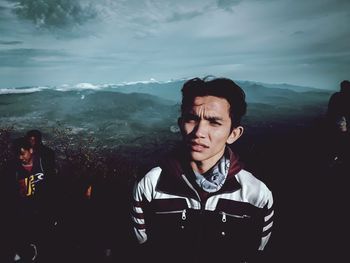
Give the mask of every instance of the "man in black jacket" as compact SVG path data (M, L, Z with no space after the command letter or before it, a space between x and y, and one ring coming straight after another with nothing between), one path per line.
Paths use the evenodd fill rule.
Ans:
M246 111L245 95L242 89L230 79L223 78L213 79L194 78L185 83L182 90L181 116L178 121L184 144L173 154L161 162L137 182L134 189L132 218L134 225L134 233L142 251L138 254L142 257L149 256L152 262L254 262L261 259L262 253L271 235L274 214L272 193L264 183L245 170L238 157L229 146L240 138L243 132L240 122Z

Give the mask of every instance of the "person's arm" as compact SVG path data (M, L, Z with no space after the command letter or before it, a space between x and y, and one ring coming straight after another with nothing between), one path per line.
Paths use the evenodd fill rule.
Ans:
M147 219L145 213L150 203L153 199L153 195L155 191L155 186L161 172L161 168L157 167L148 172L141 180L136 183L133 192L132 216L133 228L134 233L139 244L144 244L148 240L147 225Z
M16 178L16 169L15 162L13 161L9 161L5 166L3 173L1 177L3 186L4 186L1 192L0 197L1 202L2 206L2 210L5 211L4 214L6 216L13 214L18 205L19 191Z
M133 230L136 237L138 243L141 244L145 243L147 240L146 226L144 212L145 208L144 205L145 201L147 201L144 194L145 190L145 178L142 179L142 180L136 183L134 188L133 195L132 216L133 226Z
M264 207L264 220L262 232L261 240L259 248L260 251L264 250L264 249L270 238L273 224L274 212L273 202L273 198L272 194L270 190L267 190L265 198L266 203Z
M40 205L41 211L50 224L55 224L56 220L56 216L58 204L59 196L56 189L59 189L58 183L56 176L55 167L53 167L49 160L40 156L40 161L44 171L44 179L41 184L40 191L36 192L36 197Z

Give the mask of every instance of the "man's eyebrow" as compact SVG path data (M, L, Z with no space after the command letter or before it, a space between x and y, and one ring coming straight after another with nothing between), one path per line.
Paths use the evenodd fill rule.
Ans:
M223 121L223 118L218 116L204 116L204 120L205 119L209 121Z
M224 119L222 117L218 116L204 116L204 119L210 121L223 121ZM200 116L195 112L188 112L182 115L185 117L189 117L193 118L200 119Z

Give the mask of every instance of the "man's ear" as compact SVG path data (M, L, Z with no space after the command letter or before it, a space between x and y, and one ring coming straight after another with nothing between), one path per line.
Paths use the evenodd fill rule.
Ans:
M29 150L30 154L33 154L33 148L30 148Z
M242 126L238 126L234 128L231 132L226 142L227 144L231 144L237 140L243 133L244 129Z

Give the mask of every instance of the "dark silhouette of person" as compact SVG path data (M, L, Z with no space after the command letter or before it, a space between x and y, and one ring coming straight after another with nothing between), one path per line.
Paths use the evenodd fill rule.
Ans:
M328 117L332 123L341 130L346 132L346 128L349 128L350 108L350 82L349 80L345 80L340 83L340 91L335 93L330 97L328 105L328 109L327 113ZM344 122L344 118L347 124L345 128L343 124Z
M347 243L342 241L347 238L347 229L350 218L344 210L348 203L348 184L350 172L350 133L349 129L350 115L350 83L347 79L340 83L340 91L333 93L329 100L326 118L321 121L318 126L314 127L307 143L310 143L308 159L313 161L305 162L304 168L307 172L304 178L308 177L308 202L308 206L304 215L306 215L311 206L313 211L307 215L311 223L305 231L308 231L314 235L313 246L317 248L312 252L324 262L335 262L348 256L348 252ZM319 234L320 230L322 233L322 239Z
M31 130L26 133L26 137L29 142L31 145L35 154L40 155L40 157L44 159L49 165L50 169L55 167L55 152L49 147L43 144L42 139L42 133L38 130Z
M7 201L7 205L4 213L11 219L8 223L8 231L12 232L11 244L14 254L13 261L30 262L35 260L38 256L43 258L46 250L48 229L51 222L50 212L53 206L50 187L52 186L51 182L53 174L51 174L54 169L39 155L34 152L33 147L29 142L26 137L17 138L13 143L14 159L9 161L7 165L3 182L5 195Z
M326 148L328 155L330 168L332 168L333 174L345 174L349 172L350 140L349 132L350 126L349 127L350 119L350 81L345 80L340 83L340 91L335 93L331 96L329 100L327 113L328 123L328 133L326 141Z

